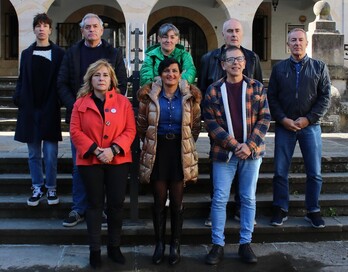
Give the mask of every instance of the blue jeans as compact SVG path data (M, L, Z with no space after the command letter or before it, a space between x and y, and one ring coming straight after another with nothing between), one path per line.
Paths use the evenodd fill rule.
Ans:
M28 160L29 168L32 180L32 185L37 187L45 185L46 189L52 189L56 188L57 184L56 180L57 172L58 142L36 140L31 143L27 143L29 156ZM46 182L45 182L43 173L42 156L43 152L43 156L45 167Z
M252 235L254 228L254 221L256 210L256 192L257 182L259 174L259 170L262 160L261 158L254 160L249 159L245 160L242 160L233 155L229 162L213 162L213 180L214 190L211 210L212 228L212 243L219 245L224 246L225 242L224 230L226 221L226 207L230 194L230 190L235 174L238 173L240 200L241 200L240 221L240 244L250 243L252 239Z
M273 205L281 208L285 211L288 211L289 205L289 186L288 175L296 143L298 140L303 159L307 178L306 181L306 192L305 194L306 208L308 212L320 212L319 199L322 184L321 167L321 154L322 150L321 129L320 125L311 125L297 132L293 132L286 129L280 125L276 125L275 132L275 140L274 161L275 171L273 181Z
M71 143L71 149L73 162L72 181L72 199L73 203L72 210L77 211L79 214L84 215L87 208L87 196L85 186L83 182L79 173L78 168L76 164L76 148L72 142Z

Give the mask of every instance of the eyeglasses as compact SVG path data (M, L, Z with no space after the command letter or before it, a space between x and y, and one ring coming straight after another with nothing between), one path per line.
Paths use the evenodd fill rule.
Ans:
M239 56L237 57L231 57L224 60L224 62L231 64L232 64L236 61L239 62L239 63L244 61L245 59L245 57L243 56Z

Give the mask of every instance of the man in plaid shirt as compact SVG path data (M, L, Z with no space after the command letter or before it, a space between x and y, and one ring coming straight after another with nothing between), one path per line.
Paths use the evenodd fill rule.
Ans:
M265 146L264 139L270 123L271 118L265 89L259 81L243 76L242 72L245 67L245 57L241 49L237 47L227 47L222 55L221 64L227 75L220 80L210 85L206 93L203 107L203 111L206 128L212 140L210 154L210 158L213 163L213 184L214 190L211 210L212 216L212 240L213 246L206 258L206 263L213 265L218 263L222 260L224 252L224 230L226 219L226 205L229 198L230 188L235 174L238 174L239 182L239 191L241 200L240 243L238 254L245 263L257 263L257 258L250 246L253 231L256 208L256 189L260 166L265 152Z

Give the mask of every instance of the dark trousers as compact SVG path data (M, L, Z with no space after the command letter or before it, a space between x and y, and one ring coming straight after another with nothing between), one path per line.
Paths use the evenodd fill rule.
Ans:
M108 228L108 245L113 247L120 246L123 212L123 208L125 196L130 163L118 165L104 165L78 166L78 170L85 185L87 196L87 200L88 204L86 212L86 219L89 238L90 250L95 251L100 250L101 244L101 232L102 214L104 207L105 196L107 201L106 208Z

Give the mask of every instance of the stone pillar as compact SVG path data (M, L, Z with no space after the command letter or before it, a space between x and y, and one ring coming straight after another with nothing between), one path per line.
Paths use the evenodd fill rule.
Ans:
M336 22L333 21L330 12L330 4L326 1L318 1L314 6L313 10L316 17L315 21L309 23L308 30L308 43L307 52L310 57L321 60L327 64L329 69L332 84L331 91L331 104L329 109L324 118L329 127L327 130L333 132L348 132L348 111L344 110L346 102L344 102L347 96L347 68L344 67L344 35L341 35L336 29Z
M313 10L316 17L314 22L309 23L308 30L308 50L307 52L310 57L324 61L327 65L340 66L344 65L344 36L339 33L336 29L336 22L332 21L330 13L330 6L328 2L324 1L318 1L314 6Z

